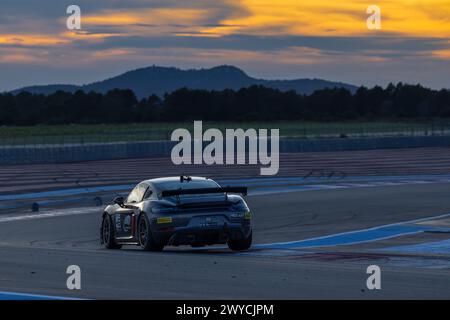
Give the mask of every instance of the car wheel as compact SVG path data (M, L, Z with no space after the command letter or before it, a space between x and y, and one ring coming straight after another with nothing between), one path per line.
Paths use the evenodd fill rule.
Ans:
M119 249L123 246L117 244L115 241L114 229L111 217L109 214L105 214L102 221L102 225L101 232L102 242L107 249Z
M247 250L251 247L252 243L252 231L251 231L248 237L244 239L238 240L229 240L227 243L229 248L234 251L238 251Z
M150 224L146 214L141 214L139 219L138 226L139 245L145 250L150 251L162 251L164 247L164 245L156 243L153 239L150 228Z

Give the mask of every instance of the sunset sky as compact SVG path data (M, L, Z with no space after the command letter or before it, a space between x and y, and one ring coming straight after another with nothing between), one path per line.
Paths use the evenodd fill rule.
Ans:
M0 91L9 90L28 85L61 83L82 84L110 77L132 69L151 65L174 66L182 68L198 68L226 64L238 66L252 76L271 79L314 78L342 81L358 85L385 85L390 82L418 83L435 88L450 88L450 0L388 0L384 1L340 0L156 0L95 0L79 1L49 0L0 0ZM72 4L80 5L82 12L82 30L77 32L66 29L66 8ZM368 30L366 26L368 5L378 5L382 11L382 30Z

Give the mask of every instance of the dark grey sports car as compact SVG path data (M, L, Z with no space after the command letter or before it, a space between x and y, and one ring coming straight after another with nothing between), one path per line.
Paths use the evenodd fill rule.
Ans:
M109 249L118 249L125 245L140 245L144 250L161 251L166 246L190 245L194 247L227 243L230 250L245 250L250 248L252 241L251 213L245 201L239 194L247 195L247 187L222 187L213 180L199 177L186 177L182 176L147 180L140 183L133 189L126 199L122 197L116 197L113 204L106 207L102 217L101 230L101 242Z

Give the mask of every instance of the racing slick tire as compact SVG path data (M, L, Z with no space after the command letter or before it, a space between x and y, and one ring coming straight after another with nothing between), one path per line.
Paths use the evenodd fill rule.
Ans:
M154 251L159 252L163 250L164 249L164 245L155 242L152 236L150 228L150 223L145 213L144 213L140 215L138 223L138 236L139 244L144 250L149 251Z
M102 242L107 249L121 249L122 245L117 244L115 241L114 229L113 225L112 220L109 214L105 214L103 217L101 231L101 237Z
M228 244L229 249L233 250L234 251L238 251L247 250L251 247L252 243L252 230L247 238L239 240L228 240L227 244Z

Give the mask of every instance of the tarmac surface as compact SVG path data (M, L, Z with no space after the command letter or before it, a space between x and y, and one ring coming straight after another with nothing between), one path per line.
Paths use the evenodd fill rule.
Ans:
M256 177L260 167L197 167L175 168L168 163L168 159L137 159L53 165L8 166L0 168L0 299L17 298L16 293L29 295L24 298L34 298L38 295L69 298L104 299L450 299L450 148L422 148L415 149L282 155L280 175L270 178ZM157 176L174 175L176 170L189 174L210 176L230 185L247 185L251 188L247 200L253 213L254 245L248 252L234 253L222 246L193 249L189 247L169 247L162 253L145 252L132 246L117 250L106 250L99 244L99 228L102 206L94 206L93 197L100 197L105 204L117 193L124 193L139 181ZM66 269L70 264L81 267L81 290L68 290ZM378 265L381 269L381 290L369 290L366 285L369 265ZM40 212L30 212L30 202L40 203Z
M119 250L106 250L99 244L98 231L101 211L97 208L62 209L30 215L5 215L0 217L0 291L95 299L330 299L370 299L391 298L412 299L429 298L450 299L450 247L444 245L444 251L436 253L427 249L427 245L450 240L450 221L446 215L450 212L450 184L428 184L422 185L337 189L250 196L248 201L254 213L255 246L245 253L233 253L224 248L193 249L189 247L169 248L161 253L145 252L134 246ZM367 266L379 265L382 271L382 289L373 291L366 288ZM69 291L66 286L68 265L78 265L82 272L82 290ZM384 234L386 228L374 231L369 228L389 225L398 222L394 234ZM425 245L423 251L408 251L401 250L418 244ZM322 236L330 236L324 244L320 243ZM362 231L357 235L345 232Z

